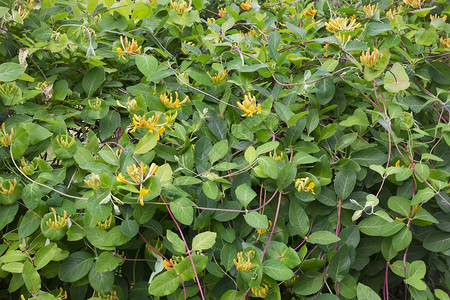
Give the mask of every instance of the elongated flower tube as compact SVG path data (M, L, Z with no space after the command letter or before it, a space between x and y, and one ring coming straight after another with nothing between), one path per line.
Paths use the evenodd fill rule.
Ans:
M118 53L122 58L122 59L126 60L124 54L132 56L137 56L135 55L141 54L141 50L142 46L138 46L137 42L134 38L130 41L129 42L128 37L125 37L125 43L122 35L120 38L120 43L121 41L122 48L118 47L116 50Z
M211 80L214 85L220 84L226 81L228 77L227 71L225 70L222 72L217 72L219 73L215 76L211 76L209 72L207 72L207 73Z
M300 192L303 191L309 193L307 192L311 192L314 196L315 194L314 190L315 184L315 183L310 181L310 178L308 177L304 177L306 178L302 178L294 179L294 185L296 189Z
M240 5L243 10L248 11L252 9L252 2L251 0L247 0L246 2L241 3L241 5Z
M379 3L375 4L377 5L367 5L363 6L363 11L367 17L368 18L370 18L375 15L375 14L379 7Z
M352 31L362 26L361 25L361 24L356 22L356 18L343 18L339 17L335 19L331 19L328 23L327 21L325 24L326 29L330 32L347 31Z
M11 133L7 133L5 127L5 123L2 123L2 127L1 125L2 130L0 132L0 144L4 147L8 147L11 143L14 137L14 128L11 128Z
M360 60L362 64L370 68L374 68L377 63L380 56L380 54L377 48L374 48L373 52L371 54L370 51L370 46L365 53L364 51L363 51L360 57Z
M188 2L190 3L188 5L187 2L183 0L181 1L174 1L170 0L171 5L173 9L177 12L178 15L182 15L192 10L192 1Z
M237 253L237 259L239 260L234 259L233 262L235 265L237 270L240 271L248 271L250 270L252 265L250 261L251 260L252 252L253 251L249 251L247 254L247 259L244 259L243 257L243 253L241 252Z
M163 103L165 107L171 109L180 107L180 105L185 103L189 100L189 96L187 96L180 102L179 96L177 92L175 92L175 101L173 101L173 96L174 95L170 94L170 99L167 95L165 90L160 96L160 99L162 103Z
M47 226L57 231L58 230L64 227L68 224L67 213L64 209L64 217L57 215L55 209L52 207L51 209L53 213L54 217L54 220L50 219L46 221Z

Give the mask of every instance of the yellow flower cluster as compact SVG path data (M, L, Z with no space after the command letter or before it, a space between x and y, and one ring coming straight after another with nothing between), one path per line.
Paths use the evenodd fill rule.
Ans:
M179 96L177 92L175 92L175 101L173 101L173 97L171 93L170 95L170 99L167 95L165 90L160 96L160 100L166 108L171 109L175 108L179 108L181 104L182 104L186 103L189 99L189 97L187 96L180 102Z
M315 16L317 12L317 11L314 6L315 5L311 6L308 10L308 11L305 12L303 16L304 16L305 19L309 19L314 20Z
M447 20L447 15L445 15L442 17L441 17L436 14L434 15L430 15L430 20L433 21L435 19L440 19L442 18L444 22Z
M129 42L128 37L125 37L125 43L123 37L122 35L120 38L120 40L122 47L115 48L118 53L122 58L122 59L126 60L125 56L123 55L126 54L132 56L137 56L135 55L141 54L141 50L142 46L138 46L137 42L134 38L130 41Z
M181 262L184 257L182 256L176 256L174 255L170 260L170 262L166 260L164 260L164 268L168 271L173 268L173 266L177 265L180 261Z
M92 102L89 98L88 102L89 106L92 110L96 111L100 110L102 102L102 100L97 97L96 96L96 100L92 100Z
M339 17L335 19L332 19L328 22L325 23L325 28L330 32L348 31L352 31L362 26L361 25L361 24L356 22L356 18L353 17L349 18L343 18Z
M64 209L64 217L57 215L55 209L52 207L51 209L53 213L54 217L54 220L50 219L46 221L47 226L55 230L58 230L62 228L68 224L67 215L67 213Z
M216 76L211 76L209 72L209 70L207 73L211 80L214 85L220 84L226 81L228 76L227 71L225 70L221 72L218 72Z
M162 124L158 124L160 118L160 114L156 113L153 116L148 119L144 116L142 116L134 115L133 120L132 119L134 127L131 131L131 132L135 132L137 128L143 128L148 129L149 132L153 132L156 128L158 133L158 134L162 134L165 130L165 126L166 126L170 129L169 125L168 127L169 121L169 119L166 115L166 122Z
M267 229L256 229L256 232L261 235L269 231L272 227L272 221L270 220L268 221L269 225L269 228Z
M414 8L420 8L425 2L425 0L403 0L404 3Z
M363 11L367 17L368 18L370 18L375 15L375 14L379 7L379 3L375 4L377 5L367 5L363 6Z
M251 0L247 0L246 2L241 3L241 5L240 5L243 10L248 11L252 9L252 2Z
M269 156L276 161L282 161L283 159L284 153L282 152L281 151L279 155L277 154L277 150L275 149L272 155L272 152L269 152Z
M244 117L249 117L253 116L254 113L260 114L261 112L261 106L259 103L257 106L255 96L252 96L250 92L246 96L245 94L243 103L242 103L238 101L237 103L238 107L244 111L243 115L240 116Z
M56 138L56 140L58 144L61 148L66 149L70 148L75 142L75 137L72 133L72 138L73 139L69 140L68 132L66 132L65 139L63 138L65 137Z
M98 297L103 300L114 300L119 299L117 295L116 291L111 291L105 294L100 293L99 291L98 296Z
M14 192L15 188L17 184L17 182L15 178L14 179L12 184L11 181L8 181L9 185L9 189L5 189L5 187L3 187L3 184L0 184L0 193L6 196L11 196Z
M176 11L178 15L183 15L183 14L192 10L192 1L188 2L190 3L188 5L184 0L180 1L174 1L170 0L171 5L174 10Z
M238 271L248 271L250 270L252 265L250 261L253 253L253 251L249 251L247 254L247 259L245 259L244 260L242 251L238 253L237 254L237 260L238 258L237 262L236 259L233 259L233 261Z
M14 128L11 128L11 132L10 134L6 132L5 125L3 122L1 127L2 129L2 131L0 131L0 144L4 147L8 147L11 143L13 139L14 135Z
M218 15L222 17L223 19L227 11L226 8L220 8L218 12Z
M440 44L445 48L450 48L450 39L447 33L445 40L444 37L441 37L440 40Z
M118 106L126 109L130 111L135 111L137 107L137 101L134 99L132 99L130 100L131 97L128 97L127 102L125 106L120 103L119 100L116 100L116 102Z
M397 9L393 8L394 9L389 9L386 13L386 17L392 21L393 23L395 20L396 15L400 14L403 10L403 6L398 6Z
M256 287L252 287L251 290L254 295L259 298L265 298L267 295L267 291L268 293L269 288L266 283L262 285Z
M294 179L294 185L296 189L300 192L302 191L307 192L311 192L314 196L315 194L314 189L315 185L314 182L311 182L309 177L304 177L306 178L302 178Z
M99 221L98 220L97 226L102 229L109 229L111 227L113 218L113 214L111 213L110 212L110 217L103 222L103 223Z
M120 173L116 176L116 180L123 183L133 185L140 185L139 196L139 203L144 207L143 197L148 194L149 190L142 187L142 184L148 179L156 173L158 167L154 162L150 167L148 172L146 173L148 166L142 162L139 166L134 165L127 166L127 172L130 177L132 181L127 180L124 175Z
M362 64L368 67L369 68L374 68L377 63L380 56L380 54L377 48L374 48L374 49L372 53L370 53L370 46L365 53L364 51L363 51L360 57L361 64Z
M11 87L8 83L0 84L0 95L6 96L10 96L14 94L15 92L16 84L15 80L11 85Z
M22 157L20 163L21 163L20 170L25 174L31 176L29 175L33 175L38 166L39 158L34 159L33 162L26 162L24 157Z

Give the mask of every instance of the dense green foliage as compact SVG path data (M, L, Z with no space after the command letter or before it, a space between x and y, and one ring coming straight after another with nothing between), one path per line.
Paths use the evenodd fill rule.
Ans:
M168 299L239 299L243 298L288 299L449 299L450 279L450 92L448 1L303 1L229 2L219 16L216 5L196 0L192 3L163 0L96 0L62 1L0 0L0 135L0 227L3 243L0 247L0 299L153 299L164 296Z

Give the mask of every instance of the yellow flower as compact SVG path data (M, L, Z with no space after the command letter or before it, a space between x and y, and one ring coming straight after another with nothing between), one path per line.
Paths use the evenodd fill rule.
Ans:
M259 298L265 298L267 295L267 291L268 293L269 288L266 283L262 285L256 287L252 287L251 290L254 295Z
M227 71L225 70L221 72L220 72L215 76L211 76L209 72L209 70L207 73L211 80L214 85L220 84L226 81L228 76Z
M113 218L113 214L111 213L110 212L110 217L103 222L103 223L99 221L98 220L97 226L102 229L109 229L111 227Z
M238 260L234 259L233 261L238 271L249 271L251 268L251 262L250 262L253 251L249 251L247 254L247 259L244 259L243 256L243 252L241 252L237 253L237 256Z
M64 227L68 224L67 215L67 213L64 209L64 217L57 215L55 209L52 207L51 209L53 213L54 217L54 220L50 219L46 221L47 226L57 231L58 230Z
M440 44L445 48L450 48L450 39L447 33L445 40L444 37L441 37L440 40Z
M149 171L146 175L146 171L148 167L146 164L142 163L141 162L140 166L136 166L136 164L131 165L126 167L128 175L132 178L133 182L128 181L120 172L116 177L116 180L123 183L134 185L138 185L146 181L147 179L155 174L158 168L158 167L154 162L150 167Z
M425 1L423 0L403 0L405 4L406 4L414 8L419 8L423 5Z
M370 51L370 46L365 53L364 51L363 51L360 57L360 59L361 63L369 68L374 68L377 63L380 56L380 54L377 48L374 48L373 52L371 54Z
M13 139L14 135L14 128L11 128L11 133L9 134L6 132L5 127L5 123L2 123L2 127L1 125L2 131L0 131L0 144L4 147L8 147L11 143Z
M347 43L351 40L351 35L345 35L343 32L342 35L339 31L339 33L335 34L335 36L340 42L343 48L344 47L345 47Z
M25 161L25 157L22 157L20 163L21 161L21 166L19 167L22 172L27 175L33 175L35 170L37 169L39 161L39 158L36 158L32 161L34 162L27 162Z
M186 103L189 99L189 97L187 96L180 102L179 96L177 92L175 92L175 102L173 102L173 98L171 93L170 96L170 100L169 98L166 94L166 91L164 91L163 94L160 95L160 99L162 103L163 103L165 107L171 109L175 108L179 108L180 105Z
M149 190L145 189L146 188L141 188L139 192L139 204L140 202L141 206L144 206L143 197L148 194Z
M132 99L130 100L131 97L128 97L127 102L125 106L120 103L119 100L116 100L116 104L120 107L127 109L129 111L135 111L137 107L137 101L134 99Z
M314 182L310 182L310 178L308 177L304 177L306 178L302 178L294 179L294 185L296 189L300 192L303 191L309 193L307 192L311 192L314 196L315 194L314 190L315 184Z
M192 1L188 2L190 3L188 5L184 0L175 2L171 0L170 1L171 5L173 9L177 12L178 15L183 15L183 14L192 10Z
M363 6L363 10L368 19L369 18L370 18L375 14L379 7L379 2L378 4L377 2L376 7L374 3L374 5L367 5Z
M255 113L260 114L261 112L261 106L260 104L256 105L256 99L249 91L248 95L245 95L244 100L242 104L238 101L237 104L241 110L242 108L242 110L246 113L240 116L244 117L246 116L250 117Z
M220 8L218 12L219 16L221 16L223 19L227 11L226 8Z
M267 229L256 229L256 232L261 235L267 232L271 229L272 225L272 221L270 220L268 221L269 225L269 228Z
M17 184L17 182L15 178L14 179L12 184L11 181L8 181L9 185L9 189L5 189L3 186L3 184L4 183L0 184L0 193L6 196L11 196L14 192L15 188Z
M89 187L95 190L99 190L101 186L102 183L101 182L99 175L92 173L90 178L87 180L86 178L84 181Z
M161 116L157 113L153 114L155 115L148 119L147 120L145 116L141 116L135 115L134 114L133 121L134 126L131 132L135 132L136 129L140 128L144 128L149 130L149 132L153 132L156 128L159 135L165 131L164 125L165 126L172 130L169 126L169 119L166 115L166 122L162 124L157 124Z
M388 10L386 13L386 17L389 19L393 22L395 21L395 19L396 15L401 13L403 9L403 5L402 7L401 5L397 7L397 10L393 9Z
M116 291L112 290L106 294L98 293L98 297L103 300L113 300L120 299L117 296L117 295Z
M58 295L56 297L57 300L64 300L68 299L67 291L65 291L61 286L59 289L60 291Z
M120 43L121 41L122 48L118 47L116 50L121 57L125 60L124 54L135 56L139 54L141 54L141 50L142 46L137 47L139 46L138 45L135 39L130 40L129 42L127 37L125 37L125 42L124 44L123 36L120 37Z
M441 17L436 14L434 15L430 15L430 20L433 21L435 19L441 19ZM444 15L442 18L444 22L447 20L447 15Z
M246 2L241 3L241 8L246 11L248 11L252 9L252 2L251 0L247 0Z
M269 155L273 160L278 161L282 161L283 159L284 153L282 152L281 151L279 156L277 153L277 150L275 149L272 155L272 152L269 152Z
M330 32L345 31L352 31L360 27L361 25L362 24L356 22L356 18L352 17L353 18L343 18L339 17L335 19L331 19L330 22L326 22L325 25L326 29Z
M316 16L317 11L314 6L314 5L310 7L307 12L305 12L303 16L305 17L305 19L311 18L311 20L314 20L315 14Z
M75 142L75 137L72 133L72 137L70 141L69 139L68 132L66 132L65 139L63 137L57 138L56 139L57 142L60 147L64 149L67 149L73 146Z
M177 256L175 255L170 259L170 263L168 260L164 260L164 268L168 271L174 267L171 266L174 266L181 262L184 257L182 256Z

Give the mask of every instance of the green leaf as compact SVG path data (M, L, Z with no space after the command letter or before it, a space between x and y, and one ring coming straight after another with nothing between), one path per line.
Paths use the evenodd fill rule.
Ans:
M250 164L251 163L255 160L256 160L257 156L255 148L252 146L250 146L244 153L244 157L246 161Z
M135 60L136 61L136 65L139 71L145 76L149 78L153 76L156 72L157 71L158 63L157 59L153 56L144 54L140 55L138 55Z
M69 255L62 263L59 270L59 277L62 281L67 282L74 282L82 278L88 274L93 264L94 259L91 254L84 251L78 251Z
M160 297L168 295L174 292L178 287L182 283L175 269L172 269L159 275L154 278L148 288L148 293L152 295Z
M301 276L297 278L294 284L293 289L294 293L305 296L315 294L322 288L324 281L323 275L320 275L320 273L307 273L308 276Z
M197 82L206 86L211 86L212 84L211 78L210 78L206 72L200 69L193 67L191 67L186 70L186 71L190 77L191 77Z
M425 201L427 201L433 197L434 197L435 193L431 188L427 187L426 188L419 190L413 197L410 204L412 206L420 204Z
M106 251L101 253L97 260L95 267L97 271L97 272L101 273L115 270L120 264L123 260L117 257L109 251Z
M409 266L407 274L407 278L414 278L421 279L425 277L427 268L424 262L420 260L416 261L411 262L410 266Z
M18 158L19 157L27 150L29 143L29 134L25 126L23 124L22 126L18 126L15 131L15 134L13 140L11 144L11 151L14 158Z
M435 61L428 64L428 70L433 80L440 84L446 85L450 85L450 66L447 64L437 61Z
M398 196L393 196L389 198L388 203L388 207L395 212L399 213L403 216L409 216L411 205L410 207L410 203L406 198Z
M314 244L326 245L331 244L337 242L341 240L339 237L332 233L328 231L317 231L313 233L307 238L307 242Z
M54 256L57 252L58 247L54 243L50 243L37 251L34 257L34 264L37 270L41 269L47 265L53 258Z
M267 68L270 66L267 64L256 64L249 66L245 66L237 71L245 73L251 73L256 71L262 68Z
M194 210L193 207L195 205L193 202L186 198L180 198L178 199L170 202L169 206L175 218L181 223L185 225L190 225L193 221Z
M236 192L236 196L239 201L242 205L242 206L247 207L249 204L257 195L251 187L246 184L242 184L238 186L235 191Z
M30 144L34 145L52 136L52 134L50 131L39 125L34 123L27 123L26 126L27 131L33 134L29 135L30 140Z
M13 81L17 79L24 73L26 68L22 66L19 64L11 62L7 62L0 65L0 77L2 82L8 82Z
M172 247L173 247L175 251L182 253L186 253L186 246L179 236L175 233L170 230L167 230L167 239L172 243Z
M224 157L228 150L228 140L225 139L215 144L211 149L208 155L208 157L211 163L212 164L217 161Z
M268 229L269 227L268 219L266 215L261 214L255 211L249 213L244 215L244 218L248 225L249 225L254 228L259 229Z
M139 232L139 226L135 220L124 220L121 224L120 226L122 231L126 236L133 237Z
M377 216L370 216L370 217L363 219L358 225L359 230L363 233L370 236L380 236L383 225L387 223L389 223L382 218Z
M14 219L17 213L19 206L17 203L14 203L10 205L0 205L0 230L1 230L7 225L11 223Z
M405 249L411 244L412 238L412 232L406 227L404 227L398 232L393 236L392 243L393 246L396 251L401 251Z
M319 141L332 137L336 131L338 127L338 125L336 124L330 124L321 129Z
M325 78L325 79L317 81L315 85L315 90L316 96L320 104L325 105L329 102L330 102L333 97L335 93L335 85L331 77L330 77Z
M369 287L361 283L358 283L357 288L357 299L360 300L381 300L381 299L377 294L376 292L375 292Z
M350 195L354 188L356 183L356 176L355 172L350 171L346 169L342 169L337 175L334 182L334 188L337 196L344 200L345 199Z
M155 131L151 132L148 132L139 142L136 146L134 153L135 154L144 154L148 152L153 149L156 145L158 140L158 133Z
M404 69L401 63L395 62L390 71L386 72L384 79L383 78L384 87L388 92L393 93L397 93L408 88L409 88L410 85L409 78Z
M39 274L35 268L28 259L24 264L22 274L23 280L27 289L30 293L34 293L40 290L41 286L41 280Z
M222 248L220 254L220 261L222 266L224 266L225 270L228 271L233 267L235 266L233 262L234 259L236 259L238 251L237 250L236 245L232 244L225 243L225 244Z
M443 252L449 249L450 249L450 233L444 232L437 230L434 231L426 235L424 240L423 241L423 247L428 250L434 252Z
M107 293L112 287L114 283L114 272L110 271L106 272L98 272L98 271L96 267L96 262L93 267L91 269L88 276L90 285L91 285L94 290L99 292L102 293Z
M278 52L278 47L280 43L281 38L281 34L277 31L275 30L270 33L269 40L269 52L270 56L274 61L278 61L278 60L280 56Z
M272 259L268 259L263 262L263 273L266 274L273 279L279 281L283 281L291 279L294 275L293 271L286 266L285 264L278 260Z
M427 286L425 282L423 280L413 277L412 277L404 280L405 283L417 289L422 291L426 290Z
M331 259L328 268L328 273L335 283L342 281L348 273L350 269L351 261L347 245L343 244Z
M206 250L211 248L214 246L217 234L218 233L208 231L200 233L193 238L191 251L197 251Z
M369 36L376 36L387 31L393 30L392 26L388 25L389 24L371 22L371 23L368 24L366 30Z
M105 80L105 73L104 69L102 66L98 67L93 68L87 72L83 78L82 82L82 86L88 97L91 97L94 93L101 85Z
M436 28L430 27L426 29L425 28L421 28L417 31L415 35L416 44L428 46L432 45L438 36L436 32Z
M278 177L278 168L277 164L271 157L263 156L258 161L258 163L261 168L261 169L265 175L266 174L269 177L275 179Z
M289 212L289 223L291 226L293 232L303 238L306 237L306 236L309 231L310 226L310 222L308 216L305 211L300 205L299 203L295 201L291 201L290 203Z
M277 180L276 178L276 183L279 189L284 189L294 182L293 181L295 178L297 171L296 166L294 163L288 162L282 169L278 175Z
M219 188L218 188L216 183L212 181L208 181L203 184L202 189L206 196L211 199L216 199L219 193Z
M203 181L200 179L189 176L181 176L176 178L175 177L174 184L176 186L178 186L191 185L199 184Z
M23 188L22 193L22 198L25 204L27 205L28 209L32 210L36 208L39 204L39 201L43 198L43 194L40 189L38 184L34 183L30 183Z

